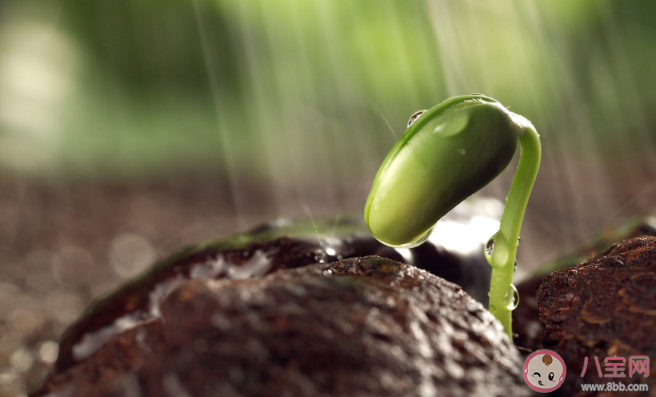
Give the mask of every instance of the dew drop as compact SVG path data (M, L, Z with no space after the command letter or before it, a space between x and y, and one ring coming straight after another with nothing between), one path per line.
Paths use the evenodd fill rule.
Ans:
M460 148L459 150L458 148L458 152L460 155L464 155L466 154L466 150L464 148Z
M511 284L506 291L506 293L504 297L504 303L509 310L513 310L518 306L519 300L519 294L516 288L513 284Z
M514 266L514 270L512 271L516 272L517 268L517 261L515 261Z
M517 241L518 245L521 243L521 238L522 237L518 236L518 243Z
M494 249L494 240L492 237L486 244L486 252L488 256L492 255L492 253Z
M408 121L407 126L408 127L409 127L427 110L421 110L419 111L418 111L413 114L412 115Z

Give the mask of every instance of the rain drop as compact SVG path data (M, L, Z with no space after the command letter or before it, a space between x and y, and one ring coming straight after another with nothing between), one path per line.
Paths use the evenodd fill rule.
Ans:
M492 238L487 242L486 247L486 252L488 256L492 255L492 253L494 249L494 239Z
M518 292L516 288L513 284L511 284L506 291L506 293L504 297L504 303L509 310L513 310L518 307L519 300L519 296Z
M413 114L412 115L408 121L407 126L408 127L409 127L427 110L421 110L419 111L418 111Z
M464 155L466 154L466 150L464 148L460 148L459 150L458 148L458 152L460 155Z
M517 268L517 262L516 260L514 264L514 268L513 272L516 272Z
M518 246L521 242L521 238L522 237L518 236Z

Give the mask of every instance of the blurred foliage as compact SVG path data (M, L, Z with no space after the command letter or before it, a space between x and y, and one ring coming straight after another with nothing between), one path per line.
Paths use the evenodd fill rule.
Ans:
M23 172L77 176L164 175L174 171L204 167L291 184L315 179L327 181L372 174L413 111L431 106L451 95L484 92L531 119L541 132L547 151L586 158L612 153L629 156L653 151L656 116L649 110L656 105L656 81L651 77L656 61L656 27L653 23L656 4L649 1L593 0L536 2L531 0L465 1L448 0L415 2L376 0L341 2L294 0L112 0L61 0L57 2L7 0L2 3L0 34L0 162L6 167Z

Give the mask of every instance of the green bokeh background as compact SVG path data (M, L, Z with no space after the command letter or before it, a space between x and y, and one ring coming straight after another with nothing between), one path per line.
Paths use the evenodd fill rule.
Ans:
M3 166L21 172L95 178L161 174L197 167L229 168L238 178L245 174L283 184L291 173L299 183L314 179L316 169L334 179L367 174L402 130L407 117L416 110L432 106L450 95L484 92L534 121L554 156L572 154L594 156L618 151L652 150L656 86L652 68L656 63L655 4L648 1L425 1L421 2L379 1L336 2L290 0L270 1L204 0L112 1L3 1L0 34L2 116L0 120L0 142ZM312 166L312 162L331 161L331 167Z
M529 221L557 240L578 242L620 215L652 214L654 193L656 79L652 78L656 63L656 5L651 1L481 0L392 1L218 0L99 1L95 0L23 1L3 1L0 37L0 170L22 177L66 181L163 180L188 173L215 176L215 183L230 192L239 217L269 205L275 210L241 223L242 228L271 217L361 210L377 168L404 128L408 116L454 95L483 92L531 120L542 136L544 151L542 168L528 212ZM512 168L482 193L503 199L512 174Z

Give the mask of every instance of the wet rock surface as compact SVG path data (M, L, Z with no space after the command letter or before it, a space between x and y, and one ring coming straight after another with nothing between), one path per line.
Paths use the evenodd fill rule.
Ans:
M517 285L520 298L519 304L513 313L513 323L514 341L517 346L528 349L529 351L543 349L542 336L544 328L539 319L537 292L544 279L550 272L573 267L589 259L599 255L613 245L621 241L643 236L656 236L656 230L653 219L649 217L636 217L620 224L608 227L570 254L566 255L552 263L544 266L534 275Z
M171 288L161 299L157 315L117 334L76 365L63 366L35 397L56 393L71 396L265 396L278 395L301 396L417 396L526 395L528 391L521 376L521 358L491 314L458 287L415 267L372 256L277 271L260 278L207 279L201 278L186 280Z
M55 365L55 372L61 372L90 356L110 339L143 323L150 322L161 317L160 301L171 291L190 279L244 279L264 276L281 269L297 268L315 263L328 263L351 257L376 255L411 264L462 286L464 290L480 300L485 301L489 280L490 269L482 254L482 247L469 256L458 254L430 241L419 247L409 250L397 250L383 245L365 232L359 218L342 217L331 221L306 223L277 221L259 227L247 233L191 247L158 263L145 275L127 284L111 295L97 302L73 325L67 330L61 340L58 358Z
M616 244L602 254L575 267L559 270L546 276L537 293L540 320L544 326L543 341L544 346L558 352L568 365L566 383L553 394L562 396L577 395L594 395L581 392L580 383L595 383L618 382L626 384L647 382L652 390L656 387L654 380L656 369L652 364L649 378L637 373L630 377L629 361L631 356L656 357L656 237L639 237ZM598 358L603 375L614 374L605 363L605 359L614 356L625 359L623 377L616 378L600 377L594 359ZM581 377L586 356L588 358L584 376ZM625 395L642 395L635 391Z

